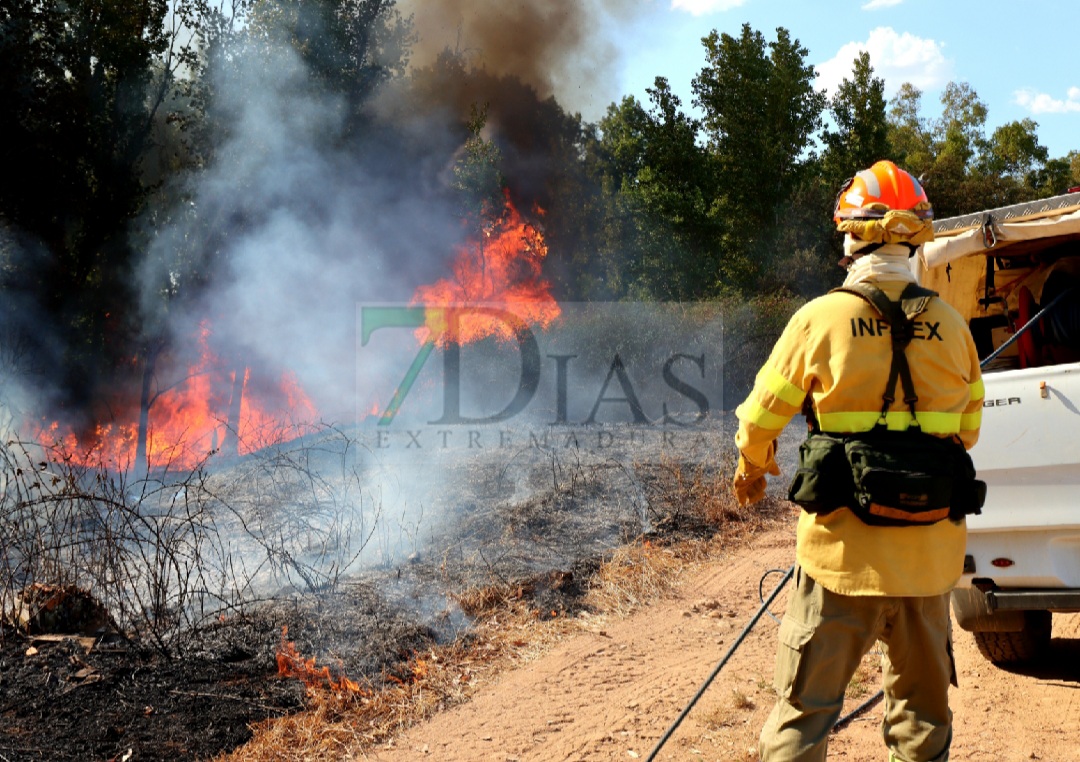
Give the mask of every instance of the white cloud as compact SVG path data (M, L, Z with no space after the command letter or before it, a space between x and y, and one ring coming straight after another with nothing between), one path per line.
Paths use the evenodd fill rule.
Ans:
M1033 90L1027 89L1016 91L1014 95L1015 102L1033 114L1047 114L1080 112L1080 87L1070 87L1065 100L1057 99L1047 93L1039 93Z
M862 6L862 10L874 10L891 7L902 4L903 0L872 0Z
M671 9L687 12L696 17L712 13L727 11L743 5L746 0L671 0Z
M898 33L890 27L878 27L871 31L865 42L851 42L846 44L830 59L816 66L818 74L817 86L828 90L831 95L843 79L851 77L854 61L861 52L868 51L874 75L884 79L887 97L892 96L902 83L909 82L921 90L934 90L944 86L951 79L953 62L944 56L944 43L931 39L921 38L906 32Z

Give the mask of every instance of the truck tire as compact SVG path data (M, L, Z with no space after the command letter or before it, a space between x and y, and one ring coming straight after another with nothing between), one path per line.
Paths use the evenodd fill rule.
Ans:
M1051 613L1047 611L1024 611L1024 627L1018 631L979 631L973 632L977 647L982 655L994 664L1014 664L1036 660L1044 653L1051 637Z

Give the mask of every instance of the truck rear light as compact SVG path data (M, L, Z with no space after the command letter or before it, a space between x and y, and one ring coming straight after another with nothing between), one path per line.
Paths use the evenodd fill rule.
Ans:
M1000 557L992 560L991 562L992 566L999 568L1007 568L1012 566L1015 563L1012 559Z

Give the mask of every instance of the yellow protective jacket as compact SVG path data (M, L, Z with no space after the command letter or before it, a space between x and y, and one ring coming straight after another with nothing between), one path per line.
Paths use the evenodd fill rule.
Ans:
M753 391L736 411L740 423L735 442L746 460L757 466L767 466L772 443L795 414L800 413L806 395L810 394L822 431L841 433L868 431L878 421L892 358L889 326L865 300L853 294L838 292L825 295L806 304L791 319L757 377ZM865 525L846 507L824 515L801 512L797 532L797 561L813 578L832 592L848 595L927 596L950 591L962 572L966 532L965 523L946 520L929 526L881 527ZM916 319L915 336L906 351L917 397L916 417L924 433L958 437L969 450L977 441L981 418L983 387L976 348L965 321L953 308L937 297ZM886 420L890 429L906 429L911 418L900 387ZM905 281L875 282L892 299L897 300Z

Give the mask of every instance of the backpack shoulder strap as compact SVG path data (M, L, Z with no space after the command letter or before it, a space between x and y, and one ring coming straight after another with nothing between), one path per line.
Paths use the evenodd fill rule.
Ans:
M863 282L839 287L831 289L830 293L839 292L849 293L858 296L867 302L883 317L892 325L895 318L904 316L898 303L894 302L878 287L869 283Z
M830 292L844 292L856 295L868 302L890 325L893 358L885 391L879 424L884 424L888 410L895 399L895 390L899 379L904 392L904 399L911 412L911 426L918 428L915 407L917 400L909 366L906 358L905 349L914 337L914 318L926 309L937 293L913 283L907 284L897 301L893 301L877 286L864 282L836 288Z
M932 298L938 296L937 292L922 287L914 283L907 284L898 301L894 302L878 287L870 283L862 282L832 289L830 292L846 292L860 297L866 301L892 325L912 320L928 307Z
M909 283L900 295L900 302L901 308L908 320L912 320L919 314L926 310L934 297L938 296L937 292L922 287L914 283Z

